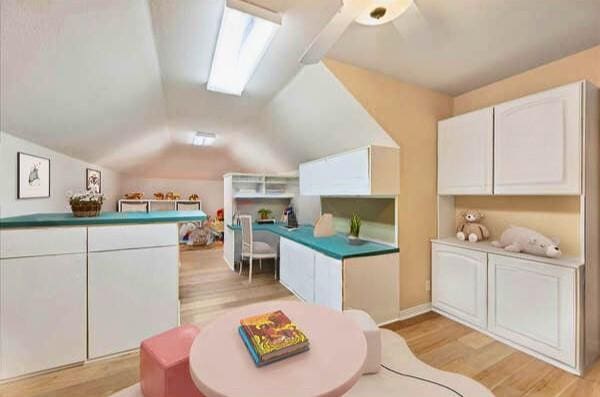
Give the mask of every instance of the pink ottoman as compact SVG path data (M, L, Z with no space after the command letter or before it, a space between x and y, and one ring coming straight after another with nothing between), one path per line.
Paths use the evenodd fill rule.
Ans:
M172 329L143 341L140 350L140 369L141 387L144 397L204 397L195 386L190 376L189 363L189 354L192 343L195 337L199 332L198 328L192 325L187 325Z

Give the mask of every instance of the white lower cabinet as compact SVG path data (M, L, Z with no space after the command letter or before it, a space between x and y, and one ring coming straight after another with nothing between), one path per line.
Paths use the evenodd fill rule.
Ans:
M89 266L88 284L89 314L89 358L95 358L137 348L142 340L178 325L178 246L173 246L98 252L90 252L88 256Z
M342 261L324 255L310 248L282 237L280 243L280 282L302 299L308 302L321 304L337 310L342 310Z
M563 364L576 372L580 370L578 360L578 303L581 292L577 267L564 266L520 257L507 256L444 244L432 243L432 304L435 309L469 323L495 336L547 358L549 362Z
M434 307L465 321L485 329L487 322L487 254L480 252L439 244L432 244L432 303Z
M495 255L489 255L489 331L544 355L562 362L572 367L576 367L576 328L577 278L575 269L567 268L514 258Z
M337 259L326 256L320 253L315 253L315 282L314 301L315 303L324 305L337 310L342 310L342 261Z
M86 253L9 258L0 259L0 380L86 360ZM82 233L85 242L85 228Z

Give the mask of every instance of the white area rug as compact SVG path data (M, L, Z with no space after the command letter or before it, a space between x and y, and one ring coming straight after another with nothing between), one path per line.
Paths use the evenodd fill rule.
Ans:
M410 397L420 396L433 397L494 397L490 390L477 382L465 376L436 369L418 360L410 350L403 338L394 332L382 328L383 364L389 368L409 376L398 375L384 368L377 374L362 376L358 383L344 396L349 397ZM112 397L144 397L138 383L113 395ZM439 384L430 383L424 380L432 381ZM260 397L270 397L265 395Z

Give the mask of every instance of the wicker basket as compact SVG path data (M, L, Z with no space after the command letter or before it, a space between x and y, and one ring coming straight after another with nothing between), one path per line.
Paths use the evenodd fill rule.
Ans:
M77 204L71 204L72 212L75 217L94 217L99 215L101 210L102 204L97 202L81 202Z

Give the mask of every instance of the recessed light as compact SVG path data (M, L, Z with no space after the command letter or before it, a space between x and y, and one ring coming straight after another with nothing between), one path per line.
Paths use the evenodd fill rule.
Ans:
M224 10L207 86L208 90L234 95L241 95L246 85L264 54L281 23L281 18L279 14L239 0L227 0Z
M196 146L209 146L213 144L216 139L216 135L211 133L197 132L196 133L193 138L192 144Z
M405 12L413 2L413 0L374 0L369 7L356 18L356 22L363 25L372 26L382 25L395 19Z

